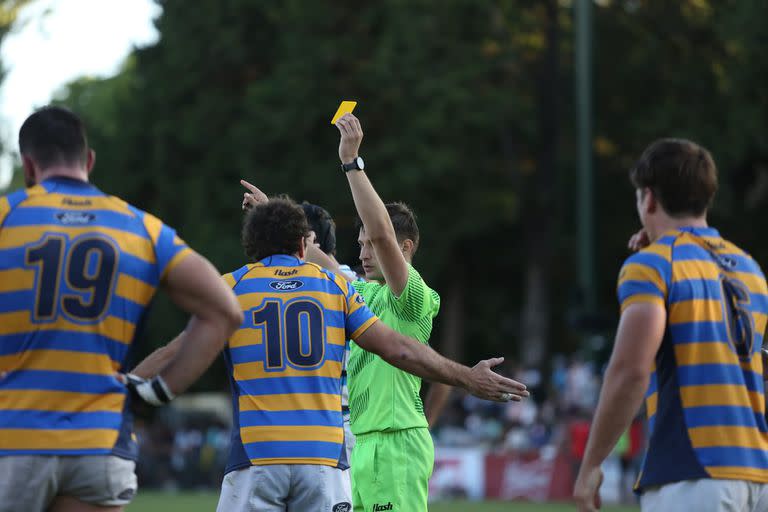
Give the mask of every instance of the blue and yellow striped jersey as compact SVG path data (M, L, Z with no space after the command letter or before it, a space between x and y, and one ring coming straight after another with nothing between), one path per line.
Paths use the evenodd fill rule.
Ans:
M618 292L622 312L633 303L654 303L666 308L668 317L666 333L656 359L646 400L650 435L649 447L638 484L638 490L676 481L704 478L731 479L768 483L768 428L766 424L761 349L768 311L768 290L764 276L757 263L735 245L722 239L716 230L711 228L684 228L666 234L649 247L628 258L620 273Z
M312 464L346 468L341 400L343 359L348 340L357 338L377 321L353 287L344 279L293 256L275 255L254 264L247 265L223 277L236 294L245 314L243 325L229 340L224 356L229 371L233 397L234 424L227 472L251 465L288 464Z
M0 372L8 372L0 381L0 455L27 454L59 454L72 455L113 453L130 458L136 457L136 446L131 440L131 416L127 413L125 387L116 380L115 373L123 370L137 328L163 276L190 251L173 230L154 217L139 210L83 181L53 177L36 186L0 198Z

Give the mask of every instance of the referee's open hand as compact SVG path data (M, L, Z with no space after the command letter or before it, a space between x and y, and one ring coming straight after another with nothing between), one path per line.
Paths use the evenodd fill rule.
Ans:
M481 361L472 368L470 374L470 381L466 387L473 395L483 399L500 402L515 401L520 401L524 398L528 397L529 393L525 385L514 380L502 376L492 370L493 367L497 366L503 362L505 358L495 358Z

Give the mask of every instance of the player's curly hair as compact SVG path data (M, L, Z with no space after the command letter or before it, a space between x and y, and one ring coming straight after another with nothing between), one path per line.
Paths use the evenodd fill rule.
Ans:
M309 233L309 226L302 207L286 196L272 198L266 203L259 204L253 207L247 212L243 222L241 241L246 255L253 261L259 261L267 257L275 255L294 255L299 252L303 238L307 237Z

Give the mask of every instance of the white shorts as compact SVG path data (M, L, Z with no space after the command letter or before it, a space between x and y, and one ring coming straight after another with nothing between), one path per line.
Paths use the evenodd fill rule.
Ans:
M344 421L345 441L345 447L347 459L347 463L350 464L351 462L351 454L355 444L356 439L354 435L351 430L350 422L348 417L345 417Z
M273 465L252 466L228 473L224 478L217 512L348 512L352 511L349 472L323 465L284 465Z
M646 512L677 512L684 511L707 512L768 512L768 484L762 484L737 480L700 479L673 483L649 489L644 492L641 498L641 511Z
M130 503L137 491L137 482L134 462L113 455L81 456L15 455L0 457L0 512L44 512L58 495L69 496L90 504L102 506L123 506Z

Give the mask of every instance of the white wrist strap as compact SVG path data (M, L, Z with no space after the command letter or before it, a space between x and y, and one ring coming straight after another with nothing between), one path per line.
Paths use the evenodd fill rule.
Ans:
M170 402L175 396L160 375L148 380L132 374L128 374L129 381L133 386L137 394L146 402L155 406L159 406Z

